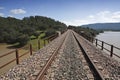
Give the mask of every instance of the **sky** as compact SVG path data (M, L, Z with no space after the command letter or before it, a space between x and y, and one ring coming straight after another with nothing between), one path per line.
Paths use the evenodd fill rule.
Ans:
M25 18L23 17L36 16L34 15L42 16L46 16L52 18L56 20L58 20L68 25L73 25L77 26L86 24L97 23L109 23L120 22L120 0L0 0L0 16L5 17L14 17L20 19Z

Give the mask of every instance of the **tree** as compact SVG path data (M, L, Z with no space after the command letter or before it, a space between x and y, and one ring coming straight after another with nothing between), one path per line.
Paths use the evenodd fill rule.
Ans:
M26 43L29 39L30 36L35 35L36 37L37 39L40 33L36 32L39 31L46 31L46 34L47 36L52 34L56 32L55 31L59 30L59 27L63 29L66 28L66 25L58 21L56 21L53 19L47 17L39 16L29 16L31 17L26 17L22 19L22 20L11 17L3 18L5 17L0 17L0 42L3 43L15 43L19 42L22 45ZM58 26L59 25L61 26Z
M86 29L86 27L76 26L78 27L74 26L69 26L68 29L72 29L79 34L88 40L91 41L91 39L93 39L99 32L93 29L87 27Z
M17 39L17 42L19 42L19 45L22 46L26 44L27 44L28 40L30 39L28 35L24 34L20 34Z
M37 39L38 38L41 32L37 31L34 33L34 35Z
M46 37L51 36L52 35L56 33L57 32L53 29L48 29L47 31L46 29L45 36Z

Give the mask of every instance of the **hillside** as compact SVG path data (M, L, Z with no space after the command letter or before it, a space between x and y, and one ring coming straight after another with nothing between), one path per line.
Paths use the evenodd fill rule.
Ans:
M118 31L119 30L120 32L120 23L96 23L94 24L82 25L83 27L87 27L92 28L98 30L117 30Z
M68 27L65 24L50 18L42 16L31 16L29 17L24 17L22 20L10 17L4 18L6 17L0 17L0 36L1 34L0 39L0 43L12 43L10 44L16 43L20 43L18 44L23 45L27 43L27 41L29 41L31 36L36 36L36 39L42 32L47 33L47 37L48 36L55 33L58 29L59 30L61 31L66 29Z
M89 28L87 28L79 26L74 26L70 25L69 24L68 29L72 29L73 30L85 38L90 41L92 41L95 36L100 33L99 31Z

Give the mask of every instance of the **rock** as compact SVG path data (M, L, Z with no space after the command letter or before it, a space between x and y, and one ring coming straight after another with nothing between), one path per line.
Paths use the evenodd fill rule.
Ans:
M34 71L33 76L37 76L39 74L40 70L35 70L35 73Z
M94 63L98 63L98 61L97 60L93 60Z
M97 66L99 70L103 70L103 67L101 66Z

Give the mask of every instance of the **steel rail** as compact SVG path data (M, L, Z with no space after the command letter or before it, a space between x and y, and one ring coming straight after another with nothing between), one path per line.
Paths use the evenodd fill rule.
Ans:
M58 48L56 49L48 60L47 62L39 73L35 80L43 80L44 76L44 75L49 68L51 64L54 60L56 55L57 55L59 50L63 44L66 38L67 34L67 32L63 40Z
M73 33L74 36L80 48L81 49L86 60L89 65L89 66L93 73L94 78L97 80L104 80L104 77L103 76L99 71L97 67L94 63L90 58L87 53L87 51L83 48L76 35Z

